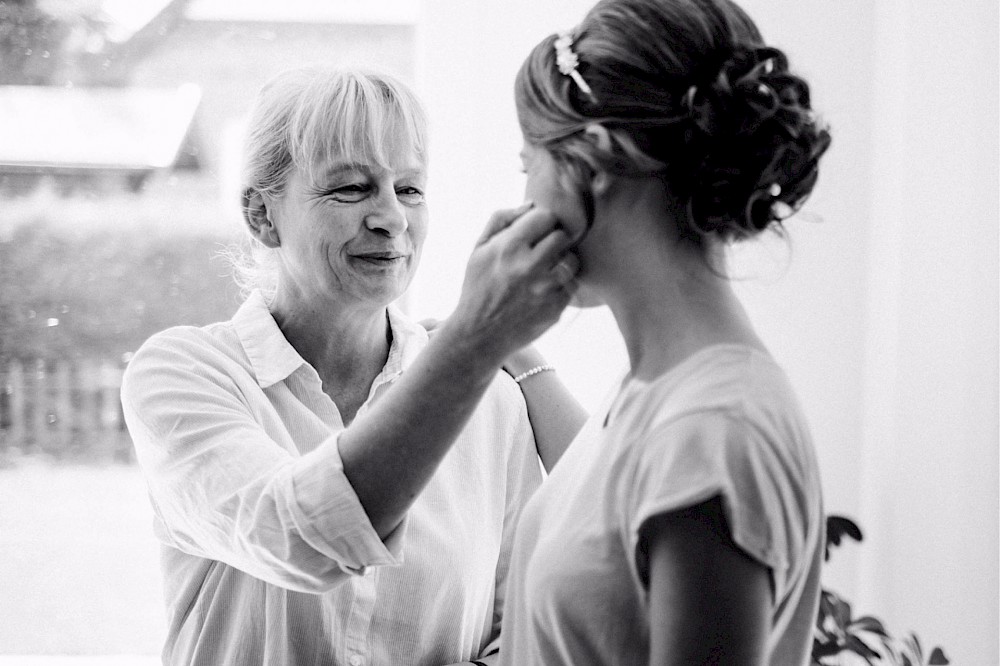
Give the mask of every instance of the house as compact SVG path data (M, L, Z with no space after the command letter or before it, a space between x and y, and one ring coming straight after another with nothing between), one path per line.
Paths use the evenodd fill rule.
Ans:
M413 0L392 0L384 3L287 1L279 4L258 0L236 3L213 0L94 0L87 33L76 19L61 56L63 64L51 73L49 86L0 86L0 193L29 193L43 180L54 182L61 193L135 191L157 186L154 175L166 175L173 186L182 185L186 198L205 198L203 210L216 214L220 202L233 202L242 120L256 91L270 77L285 69L307 63L352 64L387 71L410 83L415 78L416 4Z

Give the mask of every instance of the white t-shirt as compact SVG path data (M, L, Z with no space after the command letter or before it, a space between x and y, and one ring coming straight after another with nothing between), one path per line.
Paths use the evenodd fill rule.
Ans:
M589 421L524 510L515 537L502 638L502 663L517 666L648 665L650 642L648 591L637 569L639 531L649 518L721 497L732 538L739 547L770 570L774 598L767 647L769 665L807 664L817 609L825 537L820 481L811 439L786 377L769 355L745 346L723 345L703 349L652 382L628 381Z

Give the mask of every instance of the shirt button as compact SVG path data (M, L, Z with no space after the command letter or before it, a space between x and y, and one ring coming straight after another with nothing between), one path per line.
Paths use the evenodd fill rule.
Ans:
M350 657L349 662L352 666L360 666L363 664L364 660L361 655L355 654Z

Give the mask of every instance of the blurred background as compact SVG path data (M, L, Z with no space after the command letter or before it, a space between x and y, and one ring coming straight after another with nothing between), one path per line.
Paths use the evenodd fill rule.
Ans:
M247 106L261 83L285 68L315 62L383 69L411 84L426 102L431 120L431 231L420 272L402 305L417 317L445 317L457 300L467 255L491 211L520 203L524 187L511 86L520 61L541 37L579 22L591 1L309 0L0 0L0 563L0 664L156 664L163 633L162 597L148 503L122 422L117 392L124 363L147 336L172 324L203 324L230 317L239 299L219 251L241 237L238 203L239 144ZM813 86L814 105L831 125L834 139L813 199L787 226L791 241L763 240L733 252L734 280L759 330L796 385L819 448L827 510L856 520L865 540L838 548L826 569L826 585L851 601L856 613L880 616L895 634L915 631L927 646L942 645L954 664L999 664L998 370L1000 174L997 2L970 0L957 9L927 0L745 0L741 3ZM625 354L607 310L571 311L538 343L586 406L595 407L625 365Z

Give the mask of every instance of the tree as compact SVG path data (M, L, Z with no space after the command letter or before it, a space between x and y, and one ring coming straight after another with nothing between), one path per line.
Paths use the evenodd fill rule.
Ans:
M88 79L81 70L82 61L100 54L106 45L105 35L108 25L96 0L71 1L67 0L0 0L0 84L57 85L83 83Z

